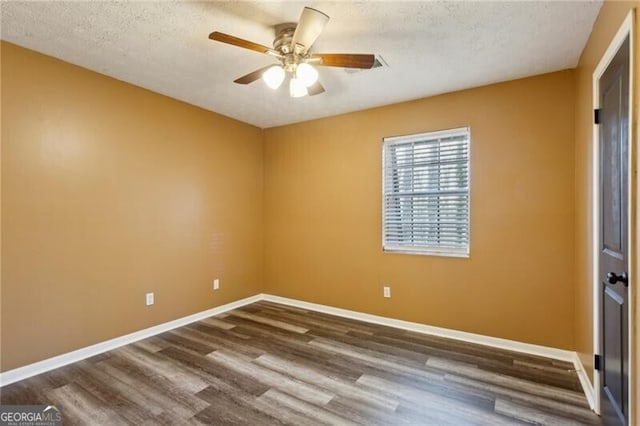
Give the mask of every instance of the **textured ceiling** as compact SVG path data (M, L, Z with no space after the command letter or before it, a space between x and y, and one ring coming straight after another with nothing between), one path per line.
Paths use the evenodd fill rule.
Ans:
M449 92L574 67L584 46L601 5L601 1L455 1L395 1L285 2L263 1L211 2L4 2L0 6L2 39L61 59L180 100L265 128ZM221 31L271 47L274 25L285 22L296 22L304 6L313 6L332 17L311 51L329 53L374 53L382 56L388 67L351 73L339 68L320 67L320 79L327 91L317 96L291 99L285 86L274 92L260 80L246 87L232 83L235 78L275 61L266 55L208 40L209 32Z

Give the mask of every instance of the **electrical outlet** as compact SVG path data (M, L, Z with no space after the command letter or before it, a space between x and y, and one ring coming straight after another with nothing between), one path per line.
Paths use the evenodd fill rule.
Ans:
M384 286L383 289L383 294L384 298L390 298L391 296L391 290L389 286Z
M219 290L220 286L220 280L218 279L214 279L213 284L213 290Z
M150 306L154 304L154 293L147 293L146 296L146 306Z

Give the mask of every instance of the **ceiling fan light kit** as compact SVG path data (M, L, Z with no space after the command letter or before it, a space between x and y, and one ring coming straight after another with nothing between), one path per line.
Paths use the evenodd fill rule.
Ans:
M293 72L291 73L290 86L290 93L291 97L298 97L308 95L306 88L315 84L318 79L318 71L306 62L293 67ZM268 87L275 90L279 88L285 79L286 73L284 68L279 65L274 65L266 69L262 74L262 79Z
M262 68L236 79L235 83L244 85L249 84L261 78L267 86L274 90L279 88L288 74L289 77L289 93L292 98L317 95L326 91L318 80L319 72L311 65L348 68L369 69L375 65L375 54L311 54L310 49L322 31L329 19L327 15L315 9L305 7L297 25L289 23L276 26L276 37L271 48L220 32L214 32L209 35L210 39L266 54L279 60L280 64Z

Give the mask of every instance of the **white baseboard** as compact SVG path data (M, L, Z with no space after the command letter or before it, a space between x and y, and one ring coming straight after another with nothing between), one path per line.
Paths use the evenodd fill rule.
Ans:
M595 390L588 376L584 366L580 358L576 352L574 352L574 358L573 363L584 393L591 409L595 411Z
M343 317L387 326L437 336L503 349L575 363L575 352L500 338L438 327L353 311L344 309L266 294L262 294L260 299L268 301Z
M237 308L261 300L261 295L256 295L207 310L138 331L76 350L8 371L0 373L0 387L76 362L161 333Z
M79 361L164 332L259 301L268 301L333 315L401 329L503 349L570 362L574 365L586 397L592 410L594 406L594 389L576 352L460 331L374 315L267 294L260 294L250 297L135 332L18 368L0 373L0 387Z

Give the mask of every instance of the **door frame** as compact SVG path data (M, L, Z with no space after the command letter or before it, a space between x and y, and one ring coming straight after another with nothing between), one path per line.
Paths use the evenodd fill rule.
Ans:
M600 107L600 98L599 81L626 38L629 37L630 60L629 65L629 102L628 133L629 137L628 158L628 170L629 176L628 195L628 254L630 283L628 293L629 320L628 335L629 378L628 403L630 424L633 424L636 414L632 403L635 399L635 382L632 378L635 371L633 355L635 351L634 329L633 325L637 317L635 309L635 286L638 282L635 277L639 271L634 271L635 248L634 239L635 226L633 205L635 201L633 194L635 187L633 179L634 163L633 157L636 150L634 142L635 136L633 127L634 107L633 98L635 78L633 73L635 57L635 24L634 20L635 10L631 8L594 71L592 79L592 105L594 110ZM593 124L592 153L592 181L591 186L592 212L592 280L593 302L593 354L601 354L601 334L600 311L601 307L599 255L601 243L600 238L600 173L600 130L598 125ZM593 382L594 412L601 414L601 373L593 368Z

